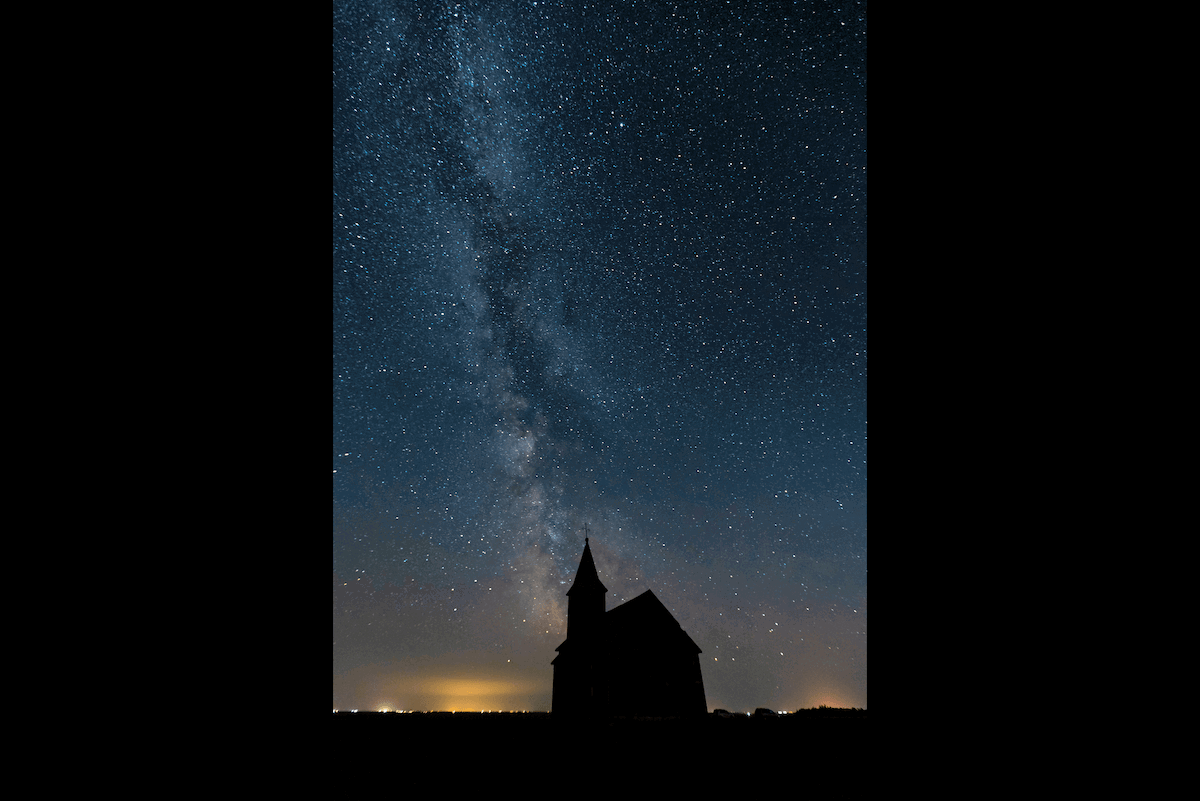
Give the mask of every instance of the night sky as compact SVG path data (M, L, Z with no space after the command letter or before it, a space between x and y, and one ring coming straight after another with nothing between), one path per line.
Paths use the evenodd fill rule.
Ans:
M867 707L867 236L866 3L441 2L335 0L333 37L333 708L550 710L553 650L566 638L566 600L588 534L609 609L651 588L698 645L709 709Z

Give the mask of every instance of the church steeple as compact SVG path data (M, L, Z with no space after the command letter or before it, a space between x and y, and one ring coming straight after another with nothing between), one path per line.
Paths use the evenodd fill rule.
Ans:
M567 593L568 599L568 641L573 635L586 637L600 628L605 610L607 589L600 581L587 537L585 535L585 547L575 579Z

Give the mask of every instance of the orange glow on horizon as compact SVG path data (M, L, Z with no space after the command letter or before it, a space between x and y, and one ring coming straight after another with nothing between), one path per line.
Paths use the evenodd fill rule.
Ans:
M813 696L802 708L816 708L823 706L834 708L856 708L860 705L850 703L844 700L842 696L836 691L822 691ZM865 708L865 704L861 704L862 708Z
M374 708L382 710L415 710L449 712L477 712L523 710L528 707L528 697L542 689L537 682L525 680L452 678L439 677L418 680L410 687L409 700L399 701L388 700L379 702Z

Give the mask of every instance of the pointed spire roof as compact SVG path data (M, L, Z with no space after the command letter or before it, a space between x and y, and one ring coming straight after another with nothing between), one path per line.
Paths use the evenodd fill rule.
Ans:
M599 579L587 537L585 537L585 547L575 579L571 587L566 594L570 596L572 592L578 590L582 592L598 590L602 593L607 593L606 589Z

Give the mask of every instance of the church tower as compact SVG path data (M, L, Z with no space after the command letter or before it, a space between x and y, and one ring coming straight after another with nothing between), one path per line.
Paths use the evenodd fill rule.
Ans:
M567 593L568 599L568 641L573 637L583 639L591 639L598 633L602 623L606 605L606 588L600 581L587 537L585 537L585 547L575 579Z
M567 638L556 650L559 654L552 662L554 669L552 713L565 718L589 717L602 714L607 705L607 691L603 666L605 647L604 620L607 588L600 582L588 540L585 536L585 547L575 579L568 593L568 627Z

